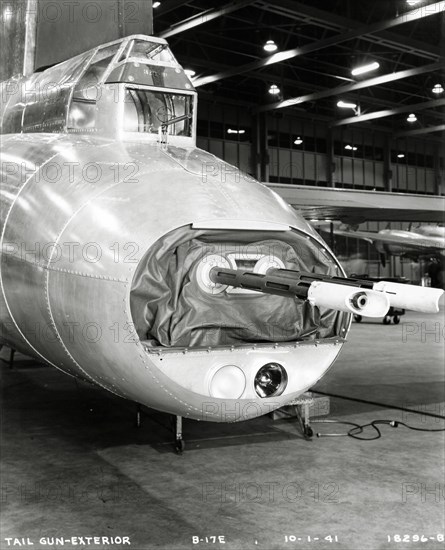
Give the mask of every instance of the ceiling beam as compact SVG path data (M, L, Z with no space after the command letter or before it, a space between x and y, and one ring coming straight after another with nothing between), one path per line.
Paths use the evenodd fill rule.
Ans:
M392 116L398 114L409 112L413 112L414 113L421 110L438 107L445 106L445 98L427 102L390 109L342 119L331 123L330 127L335 127L367 121Z
M398 138L427 134L435 132L444 131L445 131L445 124L440 124L442 125L439 125L423 128L413 130L409 131L396 133L393 138Z
M244 1L231 2L220 8L207 10L177 24L173 25L167 29L159 33L158 36L165 39L181 33L233 12L243 8L253 3L256 0L242 0Z
M323 90L321 86L284 76L280 76L262 71L255 71L246 76L251 79L263 81L269 84L279 81L279 83L286 86L290 95L297 89L299 93L306 92L310 92L314 93ZM204 70L195 78L200 78L207 66L205 59L188 56L186 57L179 53L178 58L182 65L189 65L193 68L199 67ZM410 86L409 87L397 89L398 93L414 98L417 97L423 100L430 99L424 94L419 93L418 87ZM392 107L395 102L386 101L373 97L369 97L367 101L371 101L375 106L388 107ZM212 61L212 65L216 70L221 71L230 70L231 66L226 64L217 63ZM305 66L299 68L299 76L305 72L315 73L315 68L311 69ZM206 46L207 50L215 48L218 50L225 51L221 47L208 43ZM341 69L336 65L327 64L329 69L335 71ZM194 44L195 42L185 37L182 42ZM392 91L391 87L383 86L380 88L385 91ZM288 63L283 66L288 67L294 71L295 67ZM358 94L352 94L351 99L359 98ZM348 79L344 78L344 80L354 83L354 79ZM333 77L333 75L321 73L326 76ZM209 35L206 31L205 36ZM214 57L210 54L210 58ZM255 99L259 99L257 95ZM365 97L362 101L366 101Z
M445 61L431 64L415 68L379 76L366 80L317 92L303 96L293 98L260 107L258 111L269 111L299 105L310 101L314 101L338 95L343 95L358 90L391 82L442 69L445 65Z
M351 93L349 97L350 100L354 100L358 102L361 99L362 104L371 104L375 107L385 107L392 108L395 102L386 101L382 99L373 97L366 98L362 96L360 99L358 94ZM301 89L308 91L318 90L315 93L323 91L322 87L305 82L296 81L289 78L281 78L280 82L289 86L295 87L297 85ZM184 57L180 55L179 59L182 65L185 66L198 67L203 65L203 61L204 60L188 56ZM260 72L256 72L249 75L249 78L265 82L268 84L276 80L276 76ZM217 63L213 66L219 70L227 70L230 66L221 63ZM294 106L293 111L298 111L298 116L302 116L303 108L299 109L298 106ZM255 105L255 103L251 103L250 106L255 111L260 108L260 105ZM200 98L204 92L204 89L199 90ZM332 117L325 116L324 119L331 121ZM309 117L316 116L313 114L308 114ZM428 114L434 114L438 114L434 111Z
M247 54L246 51L250 51L253 43L243 40L235 39L231 36L226 36L227 44L226 49L221 45L212 44L211 41L214 37L214 33L207 31L201 30L199 36L199 40L206 44L206 48L214 48L221 51L226 51L230 44L229 52L255 59L262 58L261 54ZM317 64L323 68L323 75L333 79L340 80L344 82L354 82L357 80L352 77L341 76L345 70L345 65L335 65L327 60L328 55L325 54L317 58ZM384 66L388 66L388 59L379 54L368 52L374 60L381 61ZM398 63L400 70L412 68L418 64L399 60ZM305 71L315 73L315 67L309 68L308 64L298 65L298 71ZM343 50L342 54L346 56L350 49L345 43L338 47ZM291 60L284 63L290 68L296 70L296 65ZM427 58L437 61L444 57L439 54L431 56ZM314 39L299 31L299 39L305 38L312 40ZM212 62L212 68L217 71L222 71L223 69ZM232 49L232 44L241 45L243 48L234 51L235 45ZM203 37L211 39L208 43L202 40ZM255 71L249 74L252 76L262 71ZM196 36L193 41L189 40L190 43L196 43ZM258 50L258 45L255 43L255 49ZM187 40L187 38L180 38L180 40ZM273 80L278 79L275 74ZM255 3L253 7L259 7ZM338 51L335 55L341 55ZM225 69L231 69L230 65ZM438 53L440 48L437 48ZM206 68L208 71L208 64ZM231 18L229 14L228 18ZM295 84L292 88L295 88Z
M227 78L262 68L274 64L329 47L361 36L383 31L401 24L417 20L434 15L438 14L445 10L445 0L444 0L409 11L398 17L364 26L357 29L353 29L347 32L343 32L328 38L312 42L301 47L275 53L270 56L235 68L225 72L218 73L197 79L194 83L195 88L205 85Z
M308 83L304 83L288 77L278 77L270 73L258 72L248 75L249 78L267 83L269 86L265 87L265 91L270 85L270 84L278 79L280 83L293 88L297 86L306 90L314 90L314 85ZM179 53L177 57L183 67L193 67L194 69L205 66L207 62L205 60L190 56L183 56ZM230 65L219 63L221 62L216 62L212 65L218 70L223 71L230 69ZM315 89L321 89L318 85ZM204 90L200 90L200 92Z
M361 22L330 12L324 11L302 3L291 0L277 0L271 3L266 0L260 0L259 7L267 11L279 14L285 17L320 26L331 30L340 31L350 30L359 26ZM407 54L414 54L428 59L437 60L440 56L440 48L427 43L386 31L382 31L378 36L371 35L363 36L363 40L376 44L388 46L394 48Z

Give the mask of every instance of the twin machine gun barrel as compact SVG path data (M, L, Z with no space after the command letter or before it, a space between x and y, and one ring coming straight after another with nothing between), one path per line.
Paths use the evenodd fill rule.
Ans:
M443 293L440 289L383 281L378 282L283 269L270 268L266 274L255 273L250 271L230 269L216 266L211 269L209 275L211 281L216 284L230 287L241 288L264 293L297 298L307 300L313 305L370 317L380 317L385 316L390 307L394 307L429 313L439 312L438 300Z

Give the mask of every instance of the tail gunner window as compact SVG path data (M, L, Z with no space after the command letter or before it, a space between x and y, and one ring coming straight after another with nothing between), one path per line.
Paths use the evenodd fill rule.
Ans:
M125 96L124 123L124 130L130 132L140 132L157 134L161 129L170 135L191 137L192 133L193 111L193 96L182 94L148 90L136 89L127 89Z
M127 58L138 58L144 61L153 61L161 63L175 63L175 59L168 46L166 43L162 44L150 42L145 40L134 40L131 45L130 51L128 53Z

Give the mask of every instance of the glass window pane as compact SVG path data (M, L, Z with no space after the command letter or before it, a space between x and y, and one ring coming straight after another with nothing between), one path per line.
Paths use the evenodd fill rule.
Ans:
M193 116L193 97L189 95L175 94L148 90L132 89L127 89L125 97L124 126L124 131L143 132L155 134L159 132L160 128L164 127L169 135L191 136Z

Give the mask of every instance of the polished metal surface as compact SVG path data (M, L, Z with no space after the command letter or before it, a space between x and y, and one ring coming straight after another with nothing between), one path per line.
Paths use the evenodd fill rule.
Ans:
M262 222L285 224L305 233L319 249L328 250L307 223L271 191L250 179L240 184L235 175L229 176L218 158L195 149L187 152L196 165L207 166L213 161L212 172L194 173L177 162L178 153L173 146L165 150L156 144L106 141L95 137L42 134L3 136L2 165L3 169L2 212L3 225L1 282L5 302L2 311L2 338L15 347L33 354L68 373L90 380L115 393L162 410L176 411L173 404L185 403L192 409L183 411L184 415L202 410L202 396L189 392L175 380L177 364L193 378L197 364L196 357L188 368L184 353L163 362L162 370L153 365L160 361L149 357L133 333L129 299L132 277L144 253L161 237L176 228L210 220L230 220L236 226L237 220L261 227ZM341 347L333 344L322 354L317 347L317 360L308 362L307 368L320 376L333 361ZM280 354L289 360L289 350L272 348L260 348L263 364ZM218 353L213 354L210 366L208 352L202 351L204 363L214 369ZM246 354L242 349L231 352L231 361L238 361ZM254 416L267 409L268 403L262 403L260 408L249 410ZM172 378L166 378L166 369L173 369ZM291 396L287 395L277 401L277 406ZM293 350L297 357L301 357L300 350Z
M157 409L184 416L213 421L238 421L265 414L300 395L325 373L337 357L349 327L349 315L338 315L335 338L310 339L302 346L297 342L245 347L202 349L176 349L148 351L136 333L129 304L134 273L149 249L165 235L180 228L220 231L238 231L249 236L254 229L273 236L284 234L286 240L300 244L343 273L331 252L311 226L274 192L214 156L194 147L196 136L196 108L192 116L189 137L180 133L175 122L155 135L146 123L137 131L125 131L123 93L118 94L117 101L96 102L94 125L79 127L77 132L66 126L74 97L86 89L83 78L97 59L108 61L98 86L99 91L107 97L107 77L118 63L152 65L153 59L142 60L132 56L135 51L159 51L158 67L173 69L184 86L175 89L176 95L189 93L196 105L196 94L160 39L130 37L111 46L112 58L101 56L101 47L33 77L33 83L59 78L60 88L50 97L55 100L35 108L31 102L21 106L15 93L4 110L4 126L11 133L2 136L1 169L1 256L0 269L1 299L1 340L58 368L67 373L88 380L116 394ZM285 392L272 398L260 398L254 390L254 379L261 365L278 362L289 375ZM246 384L240 399L222 399L211 396L212 378L226 365L234 365L243 370ZM132 81L118 82L121 92L133 88L153 90L163 99L173 92L157 74L156 87ZM109 118L114 122L108 126L101 122ZM51 132L44 131L50 122Z
M52 132L56 133L93 134L120 137L126 130L124 119L128 114L126 110L130 104L128 96L129 90L140 89L152 90L156 93L167 91L191 96L194 104L192 125L196 125L196 94L189 79L170 51L165 40L154 37L147 38L142 35L135 35L100 46L30 77L16 77L0 84L0 132L4 134Z
M2 55L0 59L0 82L5 80L15 75L28 74L33 71L34 46L35 28L37 15L35 6L37 0L22 0L20 3L15 0L2 0L0 7L1 43Z

